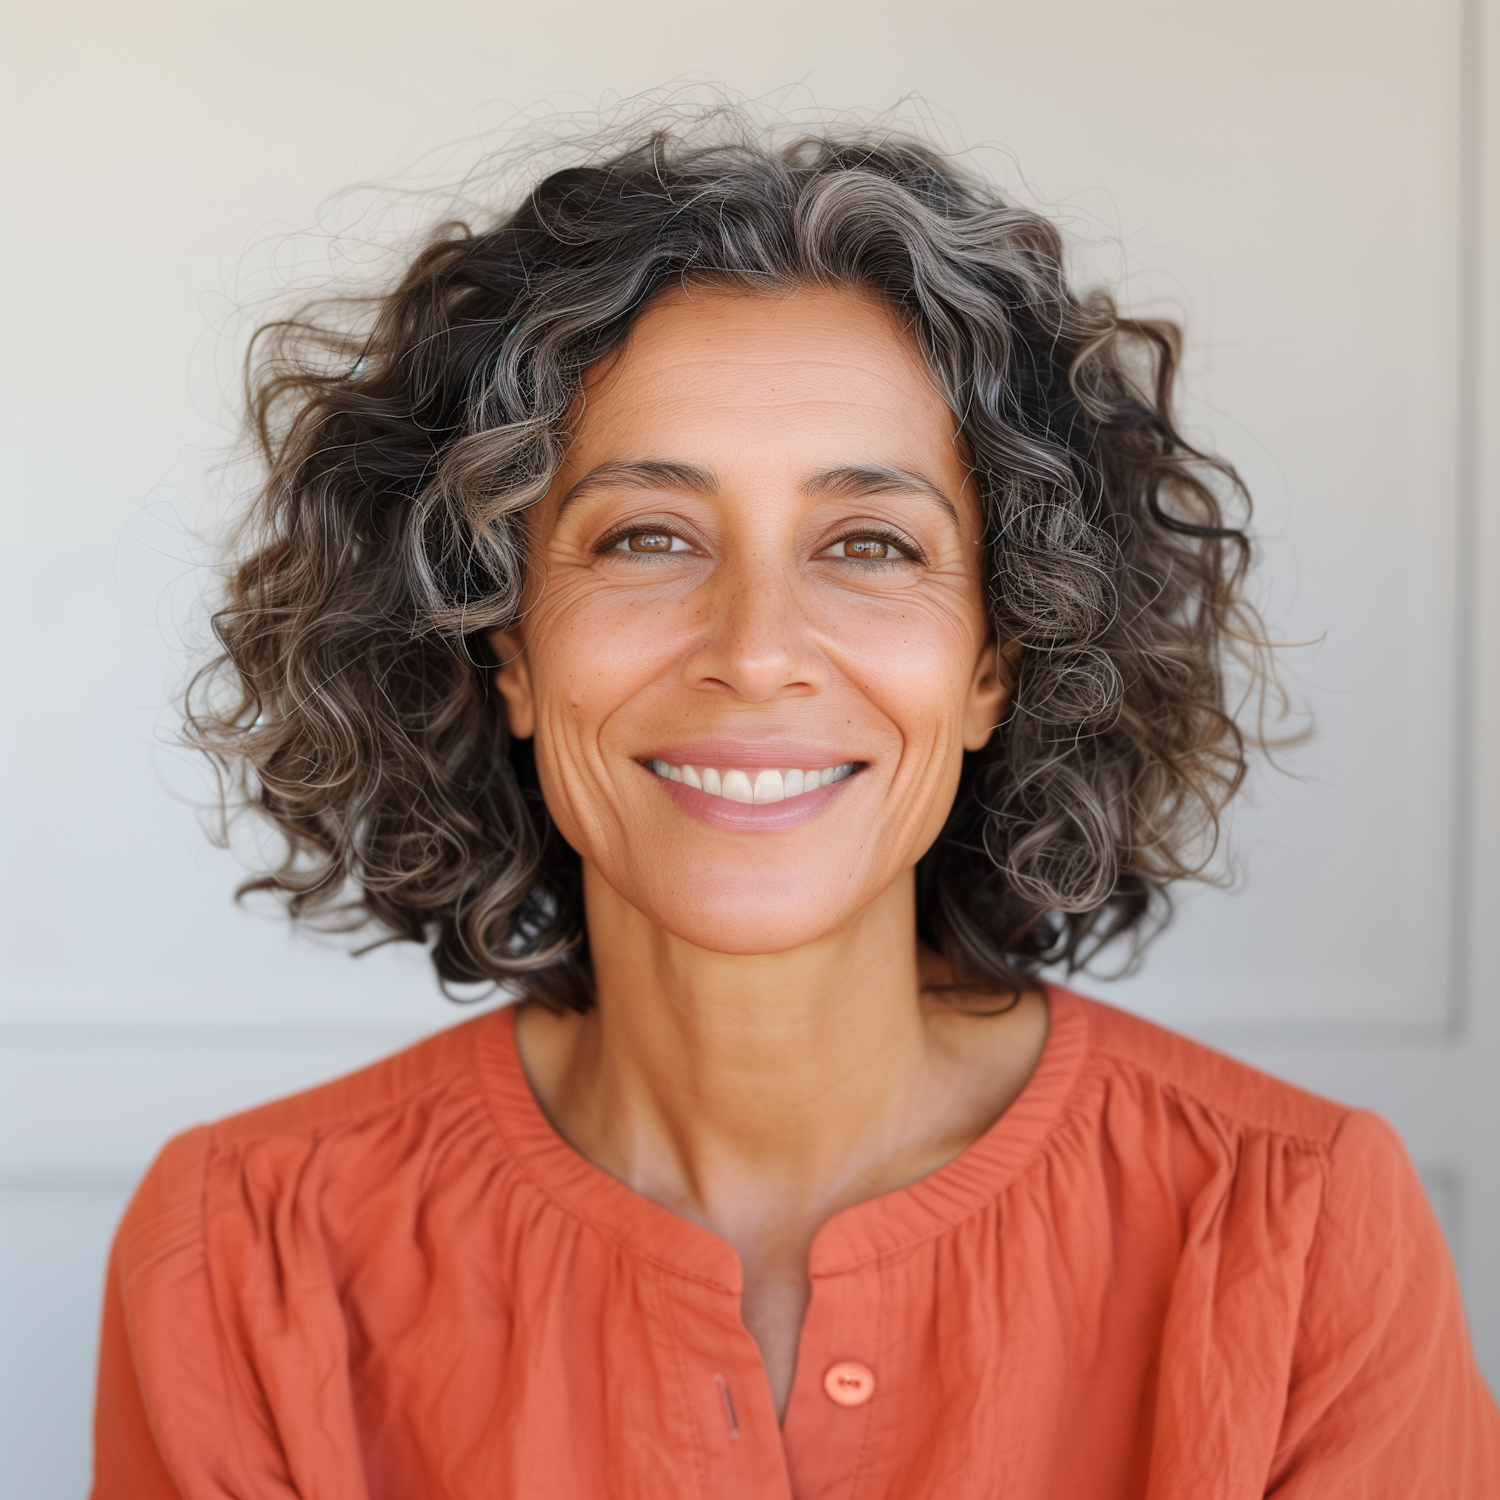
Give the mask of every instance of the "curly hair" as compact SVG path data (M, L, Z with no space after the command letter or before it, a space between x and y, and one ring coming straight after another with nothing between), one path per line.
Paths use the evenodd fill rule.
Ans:
M277 893L295 917L428 944L443 985L491 980L559 1008L593 1003L579 857L557 833L540 794L531 744L511 738L493 684L486 632L514 622L528 561L524 512L550 489L584 372L623 343L641 310L662 288L703 281L766 289L837 283L875 291L899 311L959 425L982 503L988 603L997 637L1017 655L1013 704L986 749L966 754L952 815L917 869L919 935L968 982L1013 992L1049 962L1077 968L1117 937L1137 951L1170 913L1169 885L1205 871L1225 803L1245 777L1248 743L1226 698L1238 663L1264 680L1264 634L1242 591L1250 558L1244 489L1231 468L1186 443L1171 414L1180 343L1174 324L1122 317L1109 296L1069 288L1059 230L916 140L863 128L776 143L764 134L703 140L692 129L660 128L538 181L518 208L432 230L397 284L373 296L329 298L260 331L247 364L249 420L267 476L235 535L231 575L213 626L223 653L201 670L188 694L188 737L228 772L227 799L265 814L285 840L279 862L241 887Z

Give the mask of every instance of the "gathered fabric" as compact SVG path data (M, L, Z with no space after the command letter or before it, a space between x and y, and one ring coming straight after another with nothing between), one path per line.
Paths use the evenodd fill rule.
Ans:
M758 1348L741 1321L739 1259L713 1232L642 1197L574 1151L547 1122L524 1077L508 1009L481 1016L344 1079L176 1138L148 1172L121 1223L108 1272L96 1415L95 1500L930 1500L1360 1500L1500 1497L1500 1417L1473 1360L1450 1254L1400 1142L1376 1116L1321 1100L1130 1015L1051 986L1049 1039L1024 1092L979 1140L931 1176L838 1213L818 1230L810 1256L811 1291L786 1418L779 1424Z

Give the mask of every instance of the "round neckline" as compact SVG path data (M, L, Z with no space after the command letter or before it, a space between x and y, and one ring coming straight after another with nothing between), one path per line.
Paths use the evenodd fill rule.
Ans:
M1011 1104L982 1135L945 1164L918 1180L840 1210L821 1226L814 1237L808 1266L813 1279L837 1275L937 1236L994 1200L1029 1164L1049 1136L1078 1075L1087 1047L1088 1022L1084 1002L1070 991L1044 984L1049 1012L1048 1036L1031 1076ZM582 1155L558 1133L534 1095L516 1047L514 1007L505 1007L477 1037L477 1060L494 1118L508 1151L536 1186L566 1212L586 1222L626 1251L671 1272L738 1296L743 1283L738 1253L713 1231L645 1197Z

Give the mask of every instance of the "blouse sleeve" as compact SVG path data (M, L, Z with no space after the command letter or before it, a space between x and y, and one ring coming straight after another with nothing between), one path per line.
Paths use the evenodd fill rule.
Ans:
M96 1392L93 1500L186 1500L165 1459L178 1418L172 1402L163 1412L156 1409L153 1372L161 1370L164 1344L187 1340L202 1345L199 1284L204 1280L202 1221L203 1185L207 1153L207 1132L199 1129L169 1142L137 1187L116 1234L108 1265Z
M93 1500L197 1500L250 1493L268 1500L296 1493L266 1464L256 1463L254 1422L247 1419L247 1400L222 1341L205 1248L205 1186L210 1154L210 1131L200 1128L170 1142L139 1185L117 1232L108 1270L96 1399Z
M1450 1500L1491 1500L1500 1494L1500 1416L1474 1361L1451 1257L1425 1193L1397 1136L1372 1113L1349 1114L1333 1143L1321 1221L1311 1250L1286 1411L1266 1494L1278 1500L1406 1500L1415 1495L1441 1495Z
M111 1254L106 1283L96 1392L93 1500L113 1500L129 1496L136 1500L183 1500L157 1448L131 1352L125 1319L118 1248Z

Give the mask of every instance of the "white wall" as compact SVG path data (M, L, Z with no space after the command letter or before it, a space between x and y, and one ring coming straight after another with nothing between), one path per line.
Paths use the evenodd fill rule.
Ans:
M195 772L166 744L226 433L237 335L279 267L318 255L329 225L357 239L371 199L330 193L369 178L411 181L474 159L471 141L503 142L519 106L568 109L690 78L716 78L751 96L789 88L792 106L882 107L919 92L945 129L1026 199L1051 208L1079 240L1079 265L1121 285L1136 310L1173 310L1188 322L1194 430L1241 466L1257 498L1267 612L1286 640L1317 642L1286 655L1319 737L1287 759L1291 775L1261 775L1237 824L1243 890L1189 903L1138 979L1094 988L1352 1102L1387 1113L1422 1166L1459 1257L1482 1357L1500 1379L1500 948L1480 918L1500 899L1500 799L1482 772L1500 755L1500 470L1484 418L1494 416L1496 195L1487 189L1500 104L1494 0L768 0L754 8L660 1L569 6L427 3L102 4L7 7L0 86L4 956L0 956L0 1497L78 1495L86 1482L88 1382L102 1256L132 1180L163 1138L190 1123L333 1074L454 1019L416 955L388 952L357 961L295 939L230 904L238 869L195 824Z

